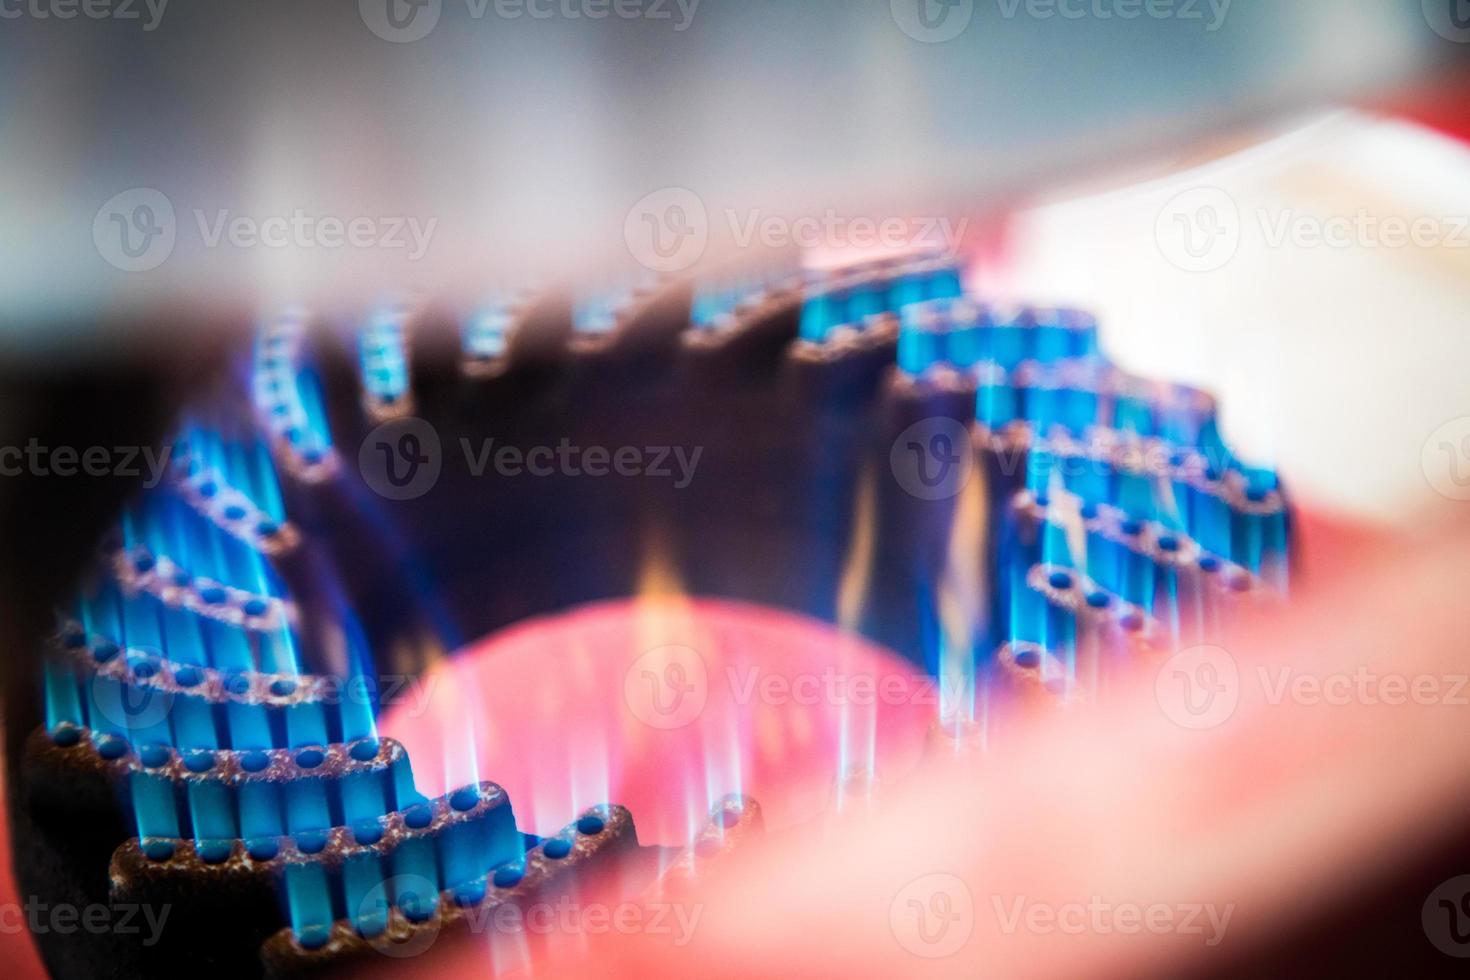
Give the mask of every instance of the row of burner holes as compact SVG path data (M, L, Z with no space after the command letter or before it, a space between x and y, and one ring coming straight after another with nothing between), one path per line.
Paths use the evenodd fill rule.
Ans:
M524 861L512 861L499 866L485 877L453 886L450 891L451 898L458 907L470 907L478 904L483 900L489 885L502 889L513 888L521 882L525 873ZM414 902L397 905L408 920L417 923L429 920L437 912L437 902ZM573 842L566 837L555 837L542 842L542 852L549 860L565 859L573 851ZM595 836L603 832L606 826L605 819L595 814L586 814L576 821L575 833L585 836ZM304 949L316 949L325 945L330 937L329 931L323 931L294 936L295 941ZM173 854L170 846L168 856Z
M1058 569L1048 575L1048 585L1055 591L1068 592L1077 587L1077 582L1072 573ZM1128 632L1138 632L1145 627L1145 617L1138 609L1132 609L1119 617L1118 624ZM1113 597L1101 591L1093 591L1085 594L1084 601L1090 609L1101 611L1108 609L1113 604ZM1219 561L1211 556L1203 556L1200 561L1200 567L1207 572L1216 572L1219 568ZM1033 655L1027 663L1021 662L1025 652L1017 655L1017 665L1025 667L1037 666ZM1250 581L1242 576L1231 580L1231 587L1239 589L1241 582L1248 588Z
M290 353L285 350L296 338L295 332L281 331L270 334L264 340L268 350L257 359L257 367L270 375L264 388L274 397L266 406L272 419L279 419L289 414L292 407L285 397L282 375L289 371L292 365ZM289 426L279 432L294 446L300 443L303 435L299 429ZM321 461L321 454L318 450L312 449L303 452L303 458L310 463Z
M96 738L94 743L99 755L109 761L120 759L132 750L130 743L119 735L105 734ZM215 768L217 753L204 749L191 749L179 753L184 765L191 773L204 774ZM145 768L154 769L166 766L172 760L173 750L155 742L138 747L139 760ZM307 855L319 853L327 844L326 831L306 830L293 834L298 850ZM382 819L357 822L352 828L355 841L364 846L375 844L382 838ZM195 848L206 863L221 863L230 856L231 841L203 841ZM310 746L297 750L294 761L301 770L311 771L326 763L326 751L324 747ZM276 838L259 838L246 841L247 852L253 859L265 861L275 857L280 849ZM365 738L350 744L348 755L357 762L369 762L379 755L382 745L377 739ZM405 824L411 829L422 830L432 822L432 809L426 804L414 804L403 811ZM239 754L241 768L250 773L262 772L271 764L271 756L263 750L247 750ZM456 811L465 812L474 808L481 800L478 786L466 786L451 795L450 804ZM77 726L65 722L51 731L52 741L64 748L79 744L83 731ZM143 852L152 861L167 861L175 852L173 842L153 839L144 843Z
M1180 552L1182 545L1181 539L1169 533L1157 537L1155 544L1160 551L1171 555ZM1220 558L1205 553L1199 557L1197 564L1201 571L1211 575L1220 573L1224 565ZM1120 530L1126 537L1139 538L1144 530L1144 523L1134 518L1126 518L1118 524ZM1245 592L1251 588L1250 576L1237 571L1226 578L1226 585L1234 591ZM1079 509L1079 516L1085 521L1096 519L1099 513L1095 505L1085 504ZM1036 496L1033 501L1039 509L1045 511L1050 505L1050 500L1044 496ZM1070 577L1066 586L1052 586L1060 590L1071 589ZM1092 600L1101 594L1095 594L1088 597L1089 605L1093 604ZM1105 604L1093 608L1105 608Z
M233 524L241 524L251 517L251 510L239 503L232 503L223 507L219 513L224 520ZM221 485L210 477L195 485L194 489L204 500L213 501L221 491ZM257 522L253 530L259 538L272 538L281 532L282 528L276 521L267 518ZM191 460L183 467L186 476L191 478L197 476L202 466L198 460ZM315 461L320 461L320 453Z
M515 887L525 875L523 862L509 862L495 869L489 879L497 889ZM197 843L196 852L205 863L224 863L233 851L233 842L213 840ZM355 844L371 847L382 839L383 819L357 822L352 828ZM324 851L328 835L323 831L301 831L293 836L297 850L308 856ZM279 841L274 838L254 838L243 842L252 860L269 861L279 854ZM143 842L142 851L147 859L158 864L172 859L177 849L172 841L157 839ZM478 786L465 786L450 795L450 806L457 812L469 812L482 801ZM419 831L429 826L434 816L430 805L419 803L403 810L405 826ZM107 734L96 741L99 754L108 759L121 758L129 749L127 741L117 736ZM570 855L574 844L565 837L555 837L542 843L542 853L550 860L560 860ZM214 765L213 753L197 749L184 754L185 766L195 773L206 772ZM576 833L590 837L602 833L607 823L598 814L584 814L575 824ZM160 767L169 761L169 749L151 744L140 749L140 759L147 767ZM354 759L365 762L377 756L380 744L372 738L355 742L349 751ZM460 905L475 904L483 897L483 887L473 883L455 888L454 898ZM316 768L326 760L323 750L314 747L298 751L295 762L304 769ZM263 770L269 763L267 754L258 750L241 753L242 767L251 772ZM52 736L60 746L76 745L82 733L76 725L60 725ZM723 808L714 818L721 830L735 826L743 816L739 808ZM719 841L713 838L702 841L696 850L706 855L718 849Z
M204 863L217 864L228 860L233 850L233 841L210 840L197 843L194 849ZM496 867L488 879L498 888L511 888L518 884L525 875L524 861L511 861ZM352 828L354 842L360 846L373 846L382 839L385 818L357 822ZM319 854L327 847L328 836L326 831L301 831L292 836L297 851L308 856ZM277 857L281 849L277 838L254 838L242 842L249 857L257 861L268 861ZM159 864L171 860L177 852L175 842L159 839L142 842L141 850L148 860ZM403 810L404 824L412 830L424 830L433 822L433 811L429 805L420 803ZM541 843L542 853L550 860L561 860L570 855L574 846L569 836L557 836ZM465 787L450 795L450 805L456 812L468 812L481 802L477 787ZM606 826L604 818L596 814L587 814L576 820L575 829L576 834L591 837L602 833ZM472 882L456 888L456 898L478 887L480 893L476 900L483 896L483 883Z
M133 677L139 680L146 680L156 675L161 668L161 658L143 654L131 654L128 658L128 667ZM172 675L174 682L186 690L195 687L204 681L204 669L194 665L177 666ZM122 653L121 645L109 640L104 640L91 647L92 658L99 666L108 663ZM241 697L250 691L251 683L246 672L237 670L227 674L224 683L225 692ZM289 697L297 691L298 683L294 679L281 677L273 681L269 689L272 696L279 698ZM69 632L63 637L63 644L67 649L78 650L87 646L88 641L85 633Z
M197 589L193 576L181 569L172 574L171 584L180 588L195 588L197 596L205 603L211 605L226 605L229 601L229 592L221 585L209 585ZM240 609L247 617L258 618L269 612L269 601L256 595L241 601ZM132 557L132 566L137 574L145 575L155 571L158 560L151 554L141 553ZM262 521L255 529L266 538L280 531L279 526L271 521ZM226 510L238 509L238 505L233 505Z
M499 866L485 879L457 885L451 889L451 896L456 905L466 907L478 904L484 897L487 884L503 889L516 887L525 875L525 863L513 861ZM543 856L551 860L565 859L573 850L573 841L565 835L548 839L541 843ZM576 822L574 830L577 835L591 837L602 833L607 826L604 818L594 813L582 815ZM721 809L713 818L721 833L736 825L744 815L738 806ZM434 908L431 904L428 908L404 909L406 916L412 921L423 921L434 915ZM696 848L696 853L707 856L720 848L719 838L706 838ZM326 937L313 937L308 948L325 943Z
M1243 490L1244 499L1251 504L1262 504L1269 498L1270 490L1260 486L1246 485ZM1203 480L1212 487L1225 487L1225 476L1214 465L1208 465L1202 473ZM1167 463L1170 470L1178 471L1188 463L1190 454L1184 451L1175 451L1169 456ZM1062 423L1055 421L1054 426L1070 431L1069 427ZM1122 471L1124 467L1114 466L1117 470ZM1174 474L1163 474L1172 479ZM1071 433L1076 436L1082 433ZM1055 456L1061 456L1053 451Z
M110 761L122 758L131 750L130 744L120 736L106 734L97 738L95 744L99 755ZM180 753L185 766L191 773L204 774L214 767L217 756L211 750L195 749ZM450 807L457 812L469 812L482 801L479 786L471 785L460 788L449 796ZM159 768L171 762L172 752L167 746L151 743L139 748L139 760L147 768ZM353 827L354 840L361 846L371 846L381 839L383 827L381 819L357 822ZM428 804L418 803L403 810L405 824L411 829L422 830L432 822L432 809ZM326 846L326 831L302 831L295 835L297 847L303 854L316 854ZM377 758L382 745L377 739L365 738L351 744L349 755L356 761L367 762ZM307 747L297 751L294 761L303 770L314 770L326 761L326 753L322 747ZM78 745L83 733L78 726L65 722L52 731L51 737L61 748ZM261 772L270 765L270 756L262 750L248 750L240 754L241 767L247 772ZM279 851L276 841L269 838L247 841L247 850L255 860L270 860ZM145 844L144 851L151 861L166 861L174 855L174 846L170 841L154 840ZM228 858L229 842L210 841L199 852L205 863L219 863ZM577 821L576 830L586 836L595 836L605 828L605 820L596 814L586 814ZM548 858L559 859L570 853L571 843L563 838L554 838L546 842L543 851ZM739 819L739 811L725 810L718 817L722 827L728 827ZM503 867L496 875L496 887L508 887L515 882L504 883Z
M284 424L277 427L291 412L293 407L284 390L286 386L278 375L267 379L265 388L272 398L263 407L272 418L272 427L278 435L286 440L304 463L314 465L324 461L325 452L317 447L301 447L305 434L296 425ZM283 363L274 355L262 360L262 366L274 374ZM394 399L386 398L384 403L391 403Z

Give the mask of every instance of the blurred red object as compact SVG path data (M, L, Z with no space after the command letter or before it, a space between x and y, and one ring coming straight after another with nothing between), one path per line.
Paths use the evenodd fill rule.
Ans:
M856 772L854 792L861 793L862 773L908 773L916 767L939 706L937 687L920 668L851 633L794 613L727 601L659 597L600 603L566 613L533 619L459 651L415 682L382 716L380 732L406 744L420 788L433 795L485 777L506 787L522 828L552 834L587 806L611 801L630 807L644 844L685 845L720 796L740 792L758 799L773 830L800 825L838 805L838 781Z

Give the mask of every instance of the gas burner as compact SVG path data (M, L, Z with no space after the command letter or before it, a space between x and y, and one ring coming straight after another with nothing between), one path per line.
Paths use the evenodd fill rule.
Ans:
M30 892L171 905L175 915L156 945L98 938L84 957L137 972L290 975L424 949L442 934L482 930L500 914L569 896L627 903L667 898L762 834L836 817L905 776L926 752L993 752L1019 711L1063 710L1103 698L1121 675L1210 637L1241 607L1283 599L1290 565L1290 515L1277 476L1230 453L1207 394L1130 375L1101 352L1097 323L1080 311L990 305L965 291L961 269L939 257L914 256L818 272L778 261L702 275L577 290L523 290L464 305L393 299L353 319L292 310L266 319L234 374L187 410L165 482L130 501L58 620L45 654L44 716L26 747L18 826ZM495 964L534 963L539 945L521 941L496 941Z

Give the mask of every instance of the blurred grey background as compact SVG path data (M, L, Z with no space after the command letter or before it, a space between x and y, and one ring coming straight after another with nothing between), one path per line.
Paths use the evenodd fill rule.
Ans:
M528 275L620 274L629 262L629 215L642 198L669 187L690 191L704 209L713 253L732 229L724 214L968 215L1006 205L1044 187L1336 100L1385 91L1465 52L1449 0L1370 0L466 0L253 0L247 3L126 0L0 0L0 304L9 341L54 339L60 322L89 326L95 313L205 297L246 301L359 295L393 285L512 281ZM140 256L119 255L104 238L127 233ZM354 219L366 244L335 243ZM422 249L407 232L416 220Z

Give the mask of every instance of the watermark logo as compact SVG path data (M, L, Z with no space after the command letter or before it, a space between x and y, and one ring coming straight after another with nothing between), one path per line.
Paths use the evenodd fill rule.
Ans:
M636 659L626 671L624 681L624 701L636 718L653 728L668 730L684 727L698 718L703 711L708 698L709 682L707 669L702 657L692 648L681 645L666 645L648 651Z
M922 672L846 672L831 664L814 671L767 670L752 664L728 664L712 672L699 654L688 646L668 645L645 653L629 667L625 675L625 699L635 716L657 728L677 728L689 724L702 713L712 692L728 703L745 709L756 704L775 707L834 708L914 705L939 709L941 704L957 703L967 690L964 680L937 680Z
M660 273L680 272L700 261L715 233L737 249L779 250L793 247L808 250L838 249L903 251L914 250L951 257L958 253L969 225L968 217L852 214L828 208L820 212L790 215L754 209L727 208L713 216L700 196L686 188L669 186L646 195L629 210L624 223L624 238L631 255L644 267Z
M1461 501L1470 500L1470 415L1448 421L1435 430L1424 443L1421 453L1421 467L1430 486L1439 494L1449 499Z
M1438 885L1428 896L1422 908L1421 921L1426 936L1437 949L1449 956L1459 958L1470 958L1470 874L1453 877Z
M903 431L892 444L889 460L891 470L900 487L913 496L926 500L941 500L953 498L963 490L970 478L974 464L967 427L955 419L944 417L933 417L915 423Z
M114 267L127 272L142 272L155 269L170 257L176 244L177 224L173 204L165 194L153 188L140 187L122 191L106 201L95 214L93 225L93 242L100 256Z
M701 0L464 0L464 12L468 20L478 22L489 16L509 21L525 18L535 21L559 20L643 20L658 23L671 23L674 33L682 33L690 27ZM441 17L443 0L359 0L359 13L364 23L373 34L392 43L408 43L425 38L437 25Z
M1235 255L1241 243L1242 223L1239 209L1233 198L1223 190L1213 187L1201 187L1187 190L1173 197L1162 209L1156 219L1155 232L1156 243L1166 260L1179 269L1190 272L1210 272L1223 268Z
M368 486L382 497L392 500L408 500L423 496L437 484L442 468L442 453L438 433L431 424L421 418L408 417L388 421L372 430L364 440L359 452L359 468Z
M418 956L428 950L438 938L440 922L436 913L441 893L435 883L420 875L407 874L393 876L374 886L363 898L353 919L359 931L378 952L391 958L409 958ZM395 928L390 911L395 905L413 925L405 929L401 923Z
M1470 43L1470 0L1422 0L1422 7L1425 18L1431 28L1440 36L1455 43Z
M166 688L143 684L125 683L104 673L96 673L90 681L91 699L98 714L118 730L124 732L148 730L165 722L171 713L174 702L174 693ZM146 679L158 673L163 654L157 649L134 648L126 652L134 677Z
M627 215L624 226L625 242L635 260L648 269L663 273L679 272L693 266L703 255L709 240L709 217L703 201L694 192L682 187L669 187L652 192L636 202Z
M1234 658L1220 646L1200 645L1178 651L1161 665L1156 676L1155 693L1158 704L1169 719L1185 729L1198 730L1213 728L1222 724L1232 716L1239 702L1240 692L1239 670Z
M1166 259L1180 269L1192 272L1214 272L1233 261L1247 232L1251 232L1251 245L1271 249L1356 251L1464 249L1470 248L1470 214L1378 213L1365 207L1338 213L1316 214L1288 208L1259 207L1244 215L1232 198L1219 188L1192 188L1174 197L1159 214L1155 228L1157 244Z
M394 43L407 43L419 40L428 35L438 23L442 10L442 0L359 0L359 13L364 23L371 32L384 40Z
M1470 704L1470 674L1422 674L1378 673L1361 664L1351 672L1341 671L1324 674L1300 672L1288 665L1273 669L1259 664L1257 672L1265 703L1273 707L1289 702L1297 705L1338 707L1350 705L1377 706L1449 706L1464 707Z
M916 41L933 44L946 42L959 36L969 25L975 12L975 0L890 0L890 10L893 20L904 33Z
M436 217L313 214L300 206L285 213L260 216L235 212L228 208L195 208L188 211L194 221L185 223L184 230L198 235L198 244L205 248L330 250L375 250L403 252L409 261L418 261L426 255L439 224ZM99 254L110 264L129 273L154 270L172 255L181 230L172 200L154 188L132 188L107 200L93 218L93 240Z
M668 481L675 490L685 490L695 478L705 448L667 445L625 446L577 445L565 436L556 443L523 446L501 443L494 437L475 439L461 436L458 441L459 453L450 452L449 463L459 467L461 458L465 472L470 478L543 479L557 476L571 478L635 478ZM446 461L436 429L425 420L411 417L387 421L368 434L359 450L359 467L368 485L386 499L405 500L423 496L437 484Z
M939 959L951 956L960 951L972 935L975 923L975 912L972 894L963 880L949 873L931 873L909 882L892 900L889 911L890 928L895 938L904 949L916 956L929 959Z

